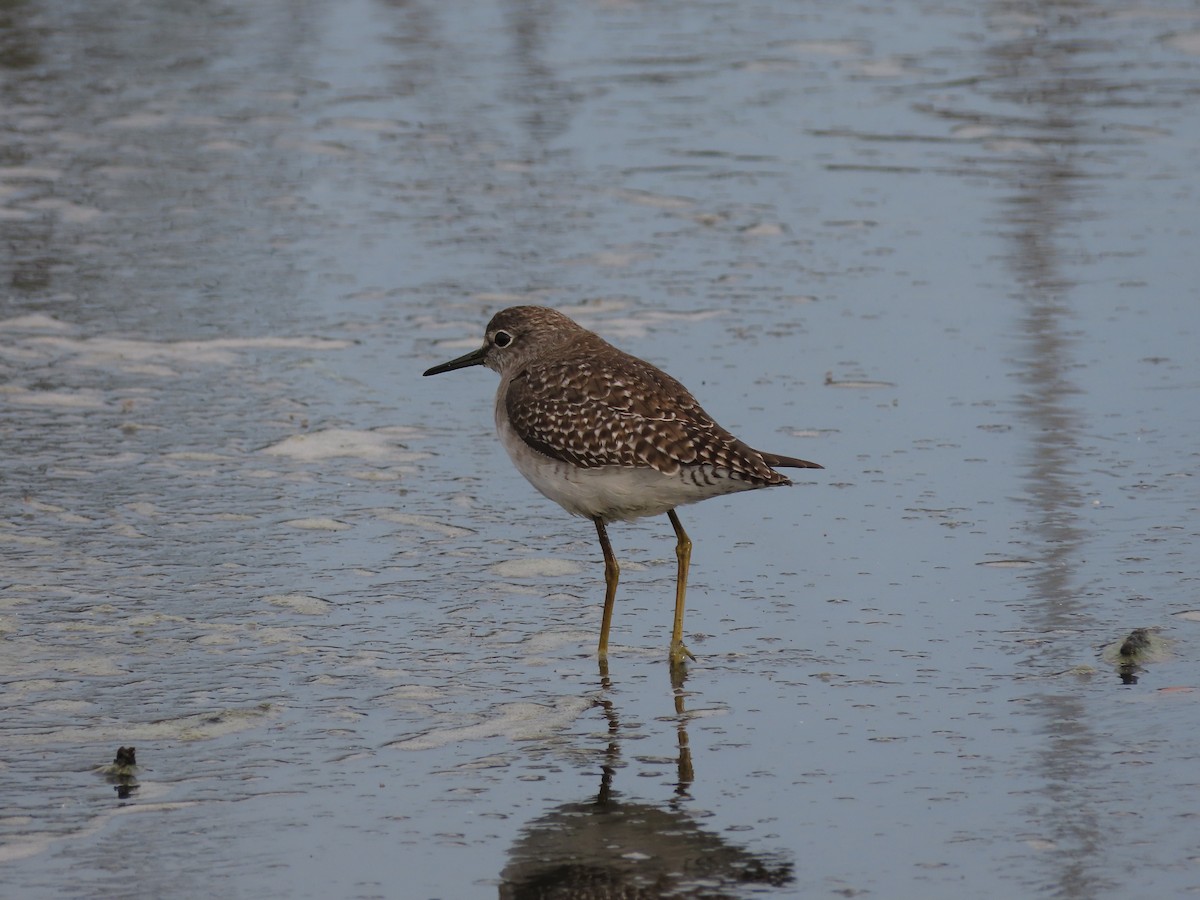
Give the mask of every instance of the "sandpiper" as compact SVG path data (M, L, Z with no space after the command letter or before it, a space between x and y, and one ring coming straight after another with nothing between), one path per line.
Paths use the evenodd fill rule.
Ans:
M483 347L423 372L425 377L479 364L498 372L501 378L495 401L495 420L500 440L516 467L536 489L571 513L593 520L605 560L606 593L598 650L600 660L605 662L619 570L607 533L607 523L667 513L676 535L677 577L675 612L669 658L674 667L693 656L683 643L683 623L687 578L692 545L675 511L677 506L731 493L793 483L773 467L821 469L815 462L754 450L716 423L682 384L653 365L620 350L555 309L519 305L496 313L487 326Z

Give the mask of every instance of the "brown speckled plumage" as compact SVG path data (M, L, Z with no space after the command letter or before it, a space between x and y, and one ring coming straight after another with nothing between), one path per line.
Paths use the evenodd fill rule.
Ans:
M649 364L613 348L590 334L565 349L584 352L573 360L566 354L552 355L529 364L510 380L504 403L513 428L527 444L548 456L588 469L603 466L647 466L667 475L676 475L682 467L709 464L730 476L764 484L786 484L789 480L766 465L761 456L714 422L679 382Z

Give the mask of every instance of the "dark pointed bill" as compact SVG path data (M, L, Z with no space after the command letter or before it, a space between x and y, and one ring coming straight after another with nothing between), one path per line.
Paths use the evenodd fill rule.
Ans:
M435 375L466 367L483 364L487 348L486 345L457 358L430 368L423 373L424 376Z

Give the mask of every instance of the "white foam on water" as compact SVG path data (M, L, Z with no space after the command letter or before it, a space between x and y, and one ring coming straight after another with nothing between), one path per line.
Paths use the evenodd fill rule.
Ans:
M285 457L308 462L343 457L353 457L366 460L382 461L414 458L411 454L403 453L396 437L381 430L328 429L321 431L293 435L258 451L268 455Z
M1164 44L1174 50L1193 55L1200 55L1200 30L1173 34L1164 39Z
M516 741L543 738L559 734L579 716L594 705L591 699L584 697L560 697L550 704L526 703L515 703L499 706L496 715L483 721L468 725L435 728L416 736L391 743L386 746L406 750L431 750L471 740L501 737Z
M298 593L269 595L263 598L266 603L305 615L326 615L334 608L334 604L322 598Z
M501 577L520 578L554 577L577 574L583 569L580 564L574 561L555 558L526 558L499 562L489 566L489 571Z
M71 326L44 314L34 313L0 320L0 331L59 331L70 330Z
M225 338L195 341L152 341L121 337L101 336L78 338L55 335L37 335L28 338L21 344L48 359L57 357L56 362L68 361L79 366L97 368L116 368L127 371L136 371L135 367L152 364L165 365L233 365L238 361L240 352L254 350L327 351L344 349L353 345L351 341L309 337ZM43 321L19 326L26 329L32 326L48 328ZM157 374L174 373L168 370L153 370Z
M343 531L353 527L347 523L330 518L313 517L284 521L283 525L299 529L319 531Z
M460 537L476 533L470 529L446 524L433 517L418 515L398 513L385 513L379 517L386 521L411 526L424 531L444 537Z
M2 386L0 390L0 394L7 402L19 405L66 409L100 409L107 405L102 395L92 390L69 391L65 390L32 390L15 386Z

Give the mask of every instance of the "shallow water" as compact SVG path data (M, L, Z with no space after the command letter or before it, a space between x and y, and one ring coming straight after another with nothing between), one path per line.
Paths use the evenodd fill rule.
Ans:
M1200 16L1191 5L662 3L257 3L239 7L30 2L4 12L0 176L0 491L0 664L7 712L0 734L0 874L8 897L518 897L568 878L602 896L635 883L672 896L1167 897L1200 890L1200 830L1196 829L1197 453L1200 413L1196 239ZM709 501L680 512L695 544L686 639L700 659L673 683L665 661L674 573L673 535L665 518L611 528L623 571L607 677L593 659L604 582L593 529L541 500L510 466L491 431L492 374L478 369L422 380L423 369L477 345L489 314L517 301L550 304L679 377L720 421L754 445L823 462L795 487ZM136 744L139 786L123 799L98 768ZM1156 652L1122 668L1113 648L1135 628L1156 629Z

